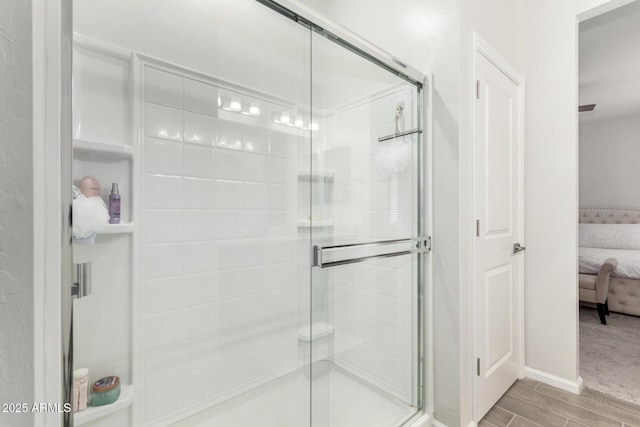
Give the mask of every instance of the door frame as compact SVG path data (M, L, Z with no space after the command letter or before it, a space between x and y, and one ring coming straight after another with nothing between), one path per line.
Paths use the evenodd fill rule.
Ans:
M33 284L34 310L33 314L34 344L34 401L61 404L69 399L65 394L63 380L65 369L70 379L68 359L70 329L63 331L63 322L68 325L70 319L63 314L63 306L68 307L71 303L71 277L70 251L65 249L70 241L70 224L68 220L71 202L70 181L70 167L62 167L71 163L71 40L72 0L32 0L33 116L33 202L34 246L33 263L34 279ZM72 416L51 411L33 413L34 426L59 427ZM63 269L63 261L68 267Z
M471 152L472 166L471 177L475 176L476 160L474 155L476 142L474 129L476 120L475 95L477 77L476 58L480 55L485 58L495 66L517 86L520 99L519 117L521 126L518 133L519 157L519 176L516 184L520 195L519 204L520 216L519 214L520 228L517 242L525 243L525 216L524 155L524 135L525 81L523 76L496 51L474 31L472 35L472 52L471 65L472 69L470 86L472 94L470 100L471 104ZM518 340L517 344L518 352L518 377L523 379L525 372L524 337L524 259L517 270L518 284L516 289L517 295L517 330ZM474 272L476 263L475 242L475 227L469 227L469 242L471 253L471 280L470 305L471 311L470 320L474 321L476 314L476 280ZM477 335L474 327L470 331L471 336L472 358L470 369L472 388L472 412L473 420L476 424L480 421L477 417L476 403L477 383L476 365L475 361L477 356ZM475 195L474 186L471 184L470 193L472 220L475 221Z
M580 94L579 83L580 66L579 61L580 37L580 24L586 21L600 16L636 2L640 2L640 0L608 0L599 5L576 14L575 37L576 42L575 46L576 68L575 73L576 95L575 101L576 121L576 173L575 177L577 202L577 209L580 209L580 134L579 130L580 124L578 109L580 104L579 99ZM579 256L576 252L576 277L575 281L576 295L576 350L577 390L581 392L583 385L583 379L580 374L580 321L579 317L580 301L578 296L579 292ZM577 232L575 244L577 249L579 246L579 237ZM577 223L579 223L579 218L576 212Z

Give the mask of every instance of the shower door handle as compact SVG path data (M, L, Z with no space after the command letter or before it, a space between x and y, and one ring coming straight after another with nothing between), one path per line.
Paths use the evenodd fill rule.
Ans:
M357 263L373 260L413 254L418 254L427 252L431 250L431 236L414 238L387 240L371 242L324 246L313 246L312 257L312 266L322 268L334 267L336 266ZM344 258L339 258L340 252L354 251L368 251L369 253L358 256L348 256ZM378 249L390 246L391 250L385 252Z

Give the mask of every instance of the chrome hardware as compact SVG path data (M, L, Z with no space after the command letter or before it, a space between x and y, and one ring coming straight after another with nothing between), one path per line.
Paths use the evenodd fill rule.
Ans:
M526 250L526 247L522 246L518 243L514 243L513 246L513 253L515 254L523 251Z
M422 132L422 130L418 128L415 129L401 132L392 134L393 135L388 135L383 137L379 137L377 141L382 142L409 135Z
M403 104L402 102L397 105L395 115L395 129L394 133L396 134L400 133L399 126L399 121L403 113L404 107L404 102Z
M399 256L413 254L425 253L431 251L431 236L419 238L409 239L397 239L372 242L327 246L313 246L312 259L312 266L315 267L325 268L348 264L363 262L372 260ZM346 249L370 249L387 245L406 245L410 248L403 250L355 257L333 261L323 261L323 253L329 253Z
M382 142L390 140L394 140L397 138L417 133L421 133L422 131L419 127L411 130L401 131L400 128L400 118L402 117L404 109L404 103L402 102L397 104L395 114L395 129L393 134L377 138L379 142Z
M312 255L312 266L315 267L321 267L322 265L322 249L324 248L315 245L313 246Z
M91 294L92 289L91 282L91 262L87 262L85 263L75 264L73 284L71 286L71 291L72 297L80 299L87 296Z

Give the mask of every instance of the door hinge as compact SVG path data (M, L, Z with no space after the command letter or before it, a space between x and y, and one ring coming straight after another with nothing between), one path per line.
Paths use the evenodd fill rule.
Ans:
M478 220L480 219L476 220L476 236L479 237L480 235L480 220Z
M477 358L477 376L480 376L480 358Z
M479 99L480 99L480 80L477 80L476 85L476 98Z

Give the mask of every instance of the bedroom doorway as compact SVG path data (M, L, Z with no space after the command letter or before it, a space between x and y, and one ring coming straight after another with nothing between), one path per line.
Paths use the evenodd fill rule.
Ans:
M579 285L580 303L579 326L579 372L586 388L611 395L625 401L640 405L640 376L636 373L640 361L640 262L632 263L640 258L640 195L636 184L640 178L640 170L637 166L640 150L637 136L640 132L640 89L637 83L640 67L640 1L636 0L606 11L579 24L579 231Z

